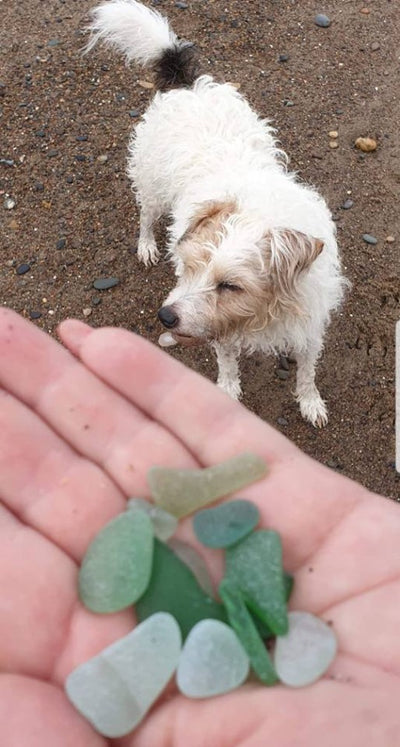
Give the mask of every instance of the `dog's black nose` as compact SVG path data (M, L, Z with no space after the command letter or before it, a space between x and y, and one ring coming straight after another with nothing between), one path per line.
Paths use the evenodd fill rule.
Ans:
M166 328L171 329L177 326L178 322L179 322L179 318L176 313L171 306L164 306L159 310L158 315L159 319Z

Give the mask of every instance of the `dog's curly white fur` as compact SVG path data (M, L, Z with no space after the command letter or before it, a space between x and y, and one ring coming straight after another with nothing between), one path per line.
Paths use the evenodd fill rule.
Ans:
M270 122L261 119L232 85L217 83L209 76L194 77L190 44L179 41L162 16L133 0L112 0L94 8L89 48L100 39L117 47L129 59L156 67L161 88L177 87L157 93L135 131L129 147L128 173L135 187L140 211L139 259L147 265L157 262L159 255L153 232L154 222L163 215L171 216L168 249L178 280L158 316L181 344L211 343L216 351L219 369L218 384L235 399L241 394L238 358L241 350L290 353L297 359L296 395L303 417L317 427L327 423L327 410L315 384L315 366L322 349L324 334L332 311L340 305L347 282L341 273L333 221L325 202L314 189L304 185L286 170L286 156L278 148Z

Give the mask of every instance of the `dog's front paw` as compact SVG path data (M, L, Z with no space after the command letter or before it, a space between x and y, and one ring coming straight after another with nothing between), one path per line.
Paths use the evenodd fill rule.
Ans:
M236 400L240 399L242 393L240 383L239 381L235 381L224 379L218 379L217 384L219 388L220 388L233 399Z
M155 241L147 240L139 240L137 254L140 261L144 263L146 267L148 267L157 263L159 259L159 252L156 245Z
M328 419L327 406L319 394L311 397L304 397L299 399L299 402L301 413L304 419L308 421L315 427L321 428L327 425Z

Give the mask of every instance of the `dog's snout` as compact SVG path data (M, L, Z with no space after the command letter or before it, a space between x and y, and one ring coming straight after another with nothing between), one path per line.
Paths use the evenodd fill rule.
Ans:
M164 306L159 310L158 315L159 319L166 328L171 329L177 326L179 319L178 315L177 315L172 306Z

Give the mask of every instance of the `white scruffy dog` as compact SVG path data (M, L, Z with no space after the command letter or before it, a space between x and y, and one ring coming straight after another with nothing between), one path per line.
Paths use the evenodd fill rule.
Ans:
M128 173L135 186L140 213L139 259L147 265L157 262L159 255L152 226L163 214L171 217L168 251L174 263L178 281L159 312L159 319L172 334L161 336L160 341L190 345L208 342L215 348L219 367L218 384L234 398L241 394L238 360L240 352L291 353L297 360L296 395L303 417L318 427L327 423L327 409L315 384L315 366L323 346L323 338L332 310L339 306L346 283L340 271L334 224L323 198L287 172L285 155L277 148L272 128L256 114L232 85L216 83L210 76L197 77L194 45L179 40L161 15L133 0L111 0L93 9L89 49L99 40L104 40L133 60L155 70L159 89L132 137L129 150Z

